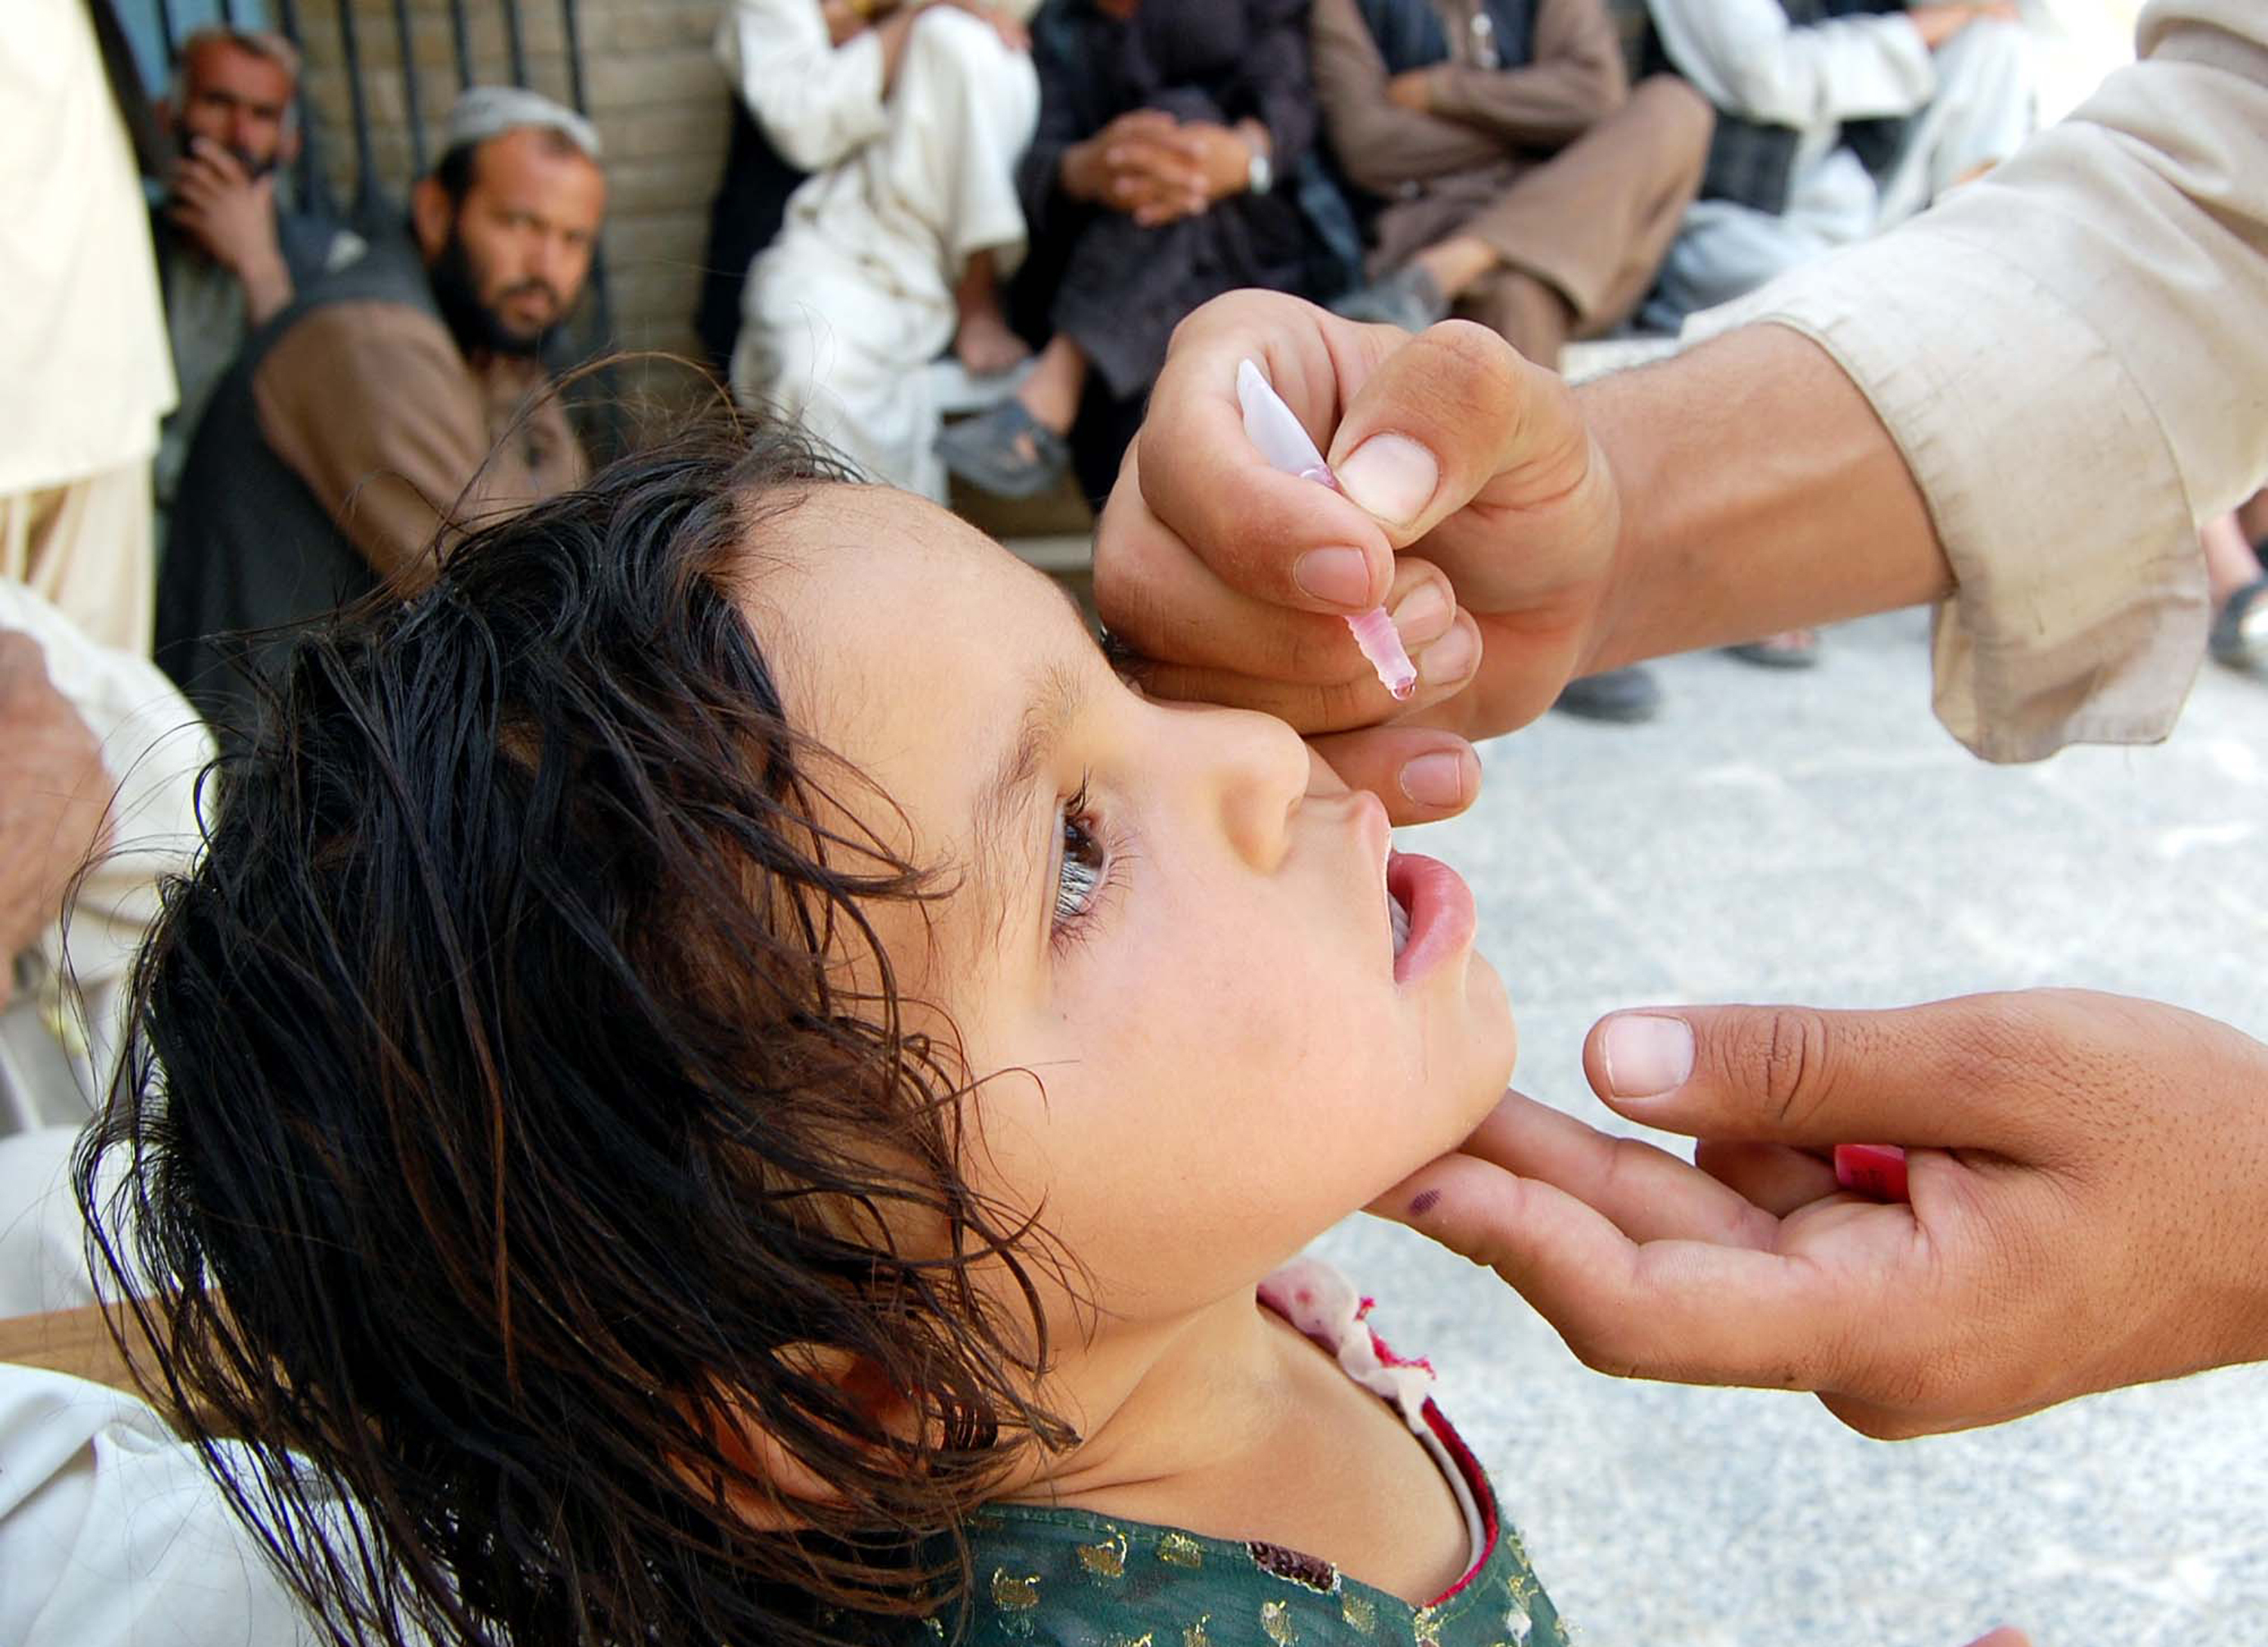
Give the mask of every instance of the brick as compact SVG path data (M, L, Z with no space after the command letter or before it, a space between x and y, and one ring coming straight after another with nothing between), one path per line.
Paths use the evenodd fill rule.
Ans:
M711 98L720 83L718 68L706 50L687 49L597 57L586 63L591 108L601 112L666 108L691 97Z

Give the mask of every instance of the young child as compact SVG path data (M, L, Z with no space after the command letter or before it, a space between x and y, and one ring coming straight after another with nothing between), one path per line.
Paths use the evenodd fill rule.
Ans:
M1503 987L1474 950L1471 897L1446 867L1389 851L1386 814L1268 717L1152 702L1119 679L1062 593L983 535L919 499L847 479L780 432L652 451L464 543L415 602L364 611L298 646L257 747L223 771L208 851L168 897L136 978L141 1066L81 1163L130 1167L122 1200L90 1209L113 1264L172 1279L152 1311L176 1416L334 1639L522 1643L1148 1643L1152 1647L1559 1642L1560 1627L1476 1465L1335 1272L1295 1258L1306 1243L1465 1137L1500 1097L1515 1043ZM231 1434L264 1462L249 1479L211 1447Z

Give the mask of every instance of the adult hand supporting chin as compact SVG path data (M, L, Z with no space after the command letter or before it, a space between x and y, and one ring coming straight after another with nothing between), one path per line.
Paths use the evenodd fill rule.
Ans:
M1284 294L1241 291L1204 305L1178 327L1140 432L1097 528L1095 599L1107 628L1142 659L1142 683L1155 694L1269 710L1311 735L1350 780L1379 792L1399 823L1460 812L1477 794L1478 764L1463 738L1504 732L1540 714L1587 657L1614 569L1621 511L1611 474L1563 380L1528 362L1485 328L1450 321L1418 335L1351 322ZM1237 366L1253 358L1328 454L1341 491L1271 469L1245 438L1236 392ZM1385 605L1421 672L1416 697L1397 704L1363 660L1343 619Z
M1584 1049L1591 1084L1624 1117L1700 1140L1693 1165L1642 1141L1616 1137L1513 1093L1459 1150L1421 1170L1373 1206L1501 1274L1597 1369L1624 1376L1811 1390L1852 1429L1886 1439L2002 1422L2083 1394L2268 1356L2268 1047L2214 1022L2158 1003L2073 990L1976 996L1890 1011L1829 1012L1783 1006L1652 1008L1602 1019ZM1881 1204L1838 1191L1827 1155L1836 1142L1904 1145L1911 1204Z

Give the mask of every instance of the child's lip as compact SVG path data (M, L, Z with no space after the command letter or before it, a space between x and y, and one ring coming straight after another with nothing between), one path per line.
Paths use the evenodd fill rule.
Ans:
M1419 854L1389 852L1387 861L1387 889L1409 913L1410 927L1409 941L1393 964L1395 983L1404 985L1425 976L1444 962L1469 949L1476 930L1476 912L1470 890L1455 871L1440 860Z

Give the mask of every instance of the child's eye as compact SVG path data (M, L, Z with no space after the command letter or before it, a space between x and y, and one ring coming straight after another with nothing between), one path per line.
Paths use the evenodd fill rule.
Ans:
M1086 809L1086 793L1084 784L1079 791L1063 805L1060 824L1060 854L1053 912L1054 925L1059 929L1073 926L1091 913L1108 882L1111 856Z

